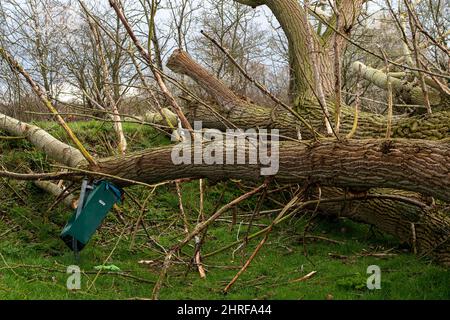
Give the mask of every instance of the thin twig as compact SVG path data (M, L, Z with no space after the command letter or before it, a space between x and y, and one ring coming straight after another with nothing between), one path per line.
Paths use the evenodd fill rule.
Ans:
M269 235L269 231L268 231L260 242L255 249L252 254L243 266L228 284L224 289L223 292L226 294L234 283L237 281L241 274L245 271L256 256L259 251L267 240Z
M392 129L393 107L393 101L392 84L390 79L388 59L386 53L380 47L380 51L381 51L384 58L386 68L387 82L387 95L388 111L387 122L386 139L391 139Z
M309 279L314 276L317 272L318 271L313 271L300 278L296 279L290 281L290 283L295 283L304 281Z
M178 202L180 213L181 216L184 224L184 230L187 235L189 232L189 223L188 223L184 208L182 198L180 182L179 181L175 181L176 190L178 199Z
M203 243L206 236L206 229L202 232L201 236L196 236L195 239L195 246L194 261L196 265L201 278L206 278L206 273L203 266L201 259L201 247ZM203 222L205 221L204 210L204 180L200 178L199 183L200 200L199 207L199 211L198 222Z
M144 48L134 33L129 23L122 10L119 6L116 0L109 0L110 6L115 10L116 14L122 23L131 39L138 50L142 56L149 66L160 88L169 102L180 119L183 126L192 133L192 128L189 122L185 116L181 108L165 84L160 74L160 72L154 64L150 55Z

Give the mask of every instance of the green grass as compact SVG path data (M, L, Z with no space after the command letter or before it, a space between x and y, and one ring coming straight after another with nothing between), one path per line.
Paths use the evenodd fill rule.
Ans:
M336 299L450 299L450 270L425 259L419 259L390 237L348 220L315 220L310 233L342 242L338 244L319 240L306 242L308 254L305 258L302 237L305 219L296 217L277 226L254 260L226 296L222 291L253 251L260 239L256 238L239 251L236 246L205 259L207 278L201 280L195 268L188 269L186 264L174 263L160 293L161 299L325 299L331 296ZM66 267L75 263L73 255L57 236L72 212L61 204L47 211L55 199L41 191L29 182L0 179L0 299L114 299L149 298L161 267L162 256L159 247L150 241L142 228L138 230L134 247L130 250L132 227L123 231L125 226L114 213L110 213L101 228L82 252L79 264L82 270L81 290L72 292L66 289ZM183 223L179 216L178 199L173 185L164 185L153 192L141 186L128 187L127 192L140 203L149 197L144 217L147 230L153 239L166 248L176 244L183 234ZM239 205L237 225L231 226L231 211L210 227L202 251L205 255L246 236L248 218L243 214L252 210L257 202L255 197ZM38 170L51 170L45 155L32 149L28 142L21 140L0 141L0 163L10 170L21 171L28 167ZM110 125L96 122L81 122L70 124L81 139L89 144L89 150L103 156L114 154L114 137ZM125 125L125 131L133 150L169 143L168 139L156 134L152 129L136 125ZM226 203L241 193L239 185L233 182L206 185L205 212L209 215L218 204L222 191L226 190L221 203ZM182 185L183 203L192 228L198 215L198 182L189 182ZM368 290L366 286L368 265L378 265L381 269L381 290ZM128 196L122 207L124 221L133 227L141 211ZM102 264L111 253L108 263L120 267L122 273L97 273L94 267ZM388 251L397 254L383 259L364 255L371 252ZM53 134L65 140L61 128L41 122ZM193 246L186 246L179 256L187 262L192 255ZM313 271L317 271L314 277L302 282L291 282ZM275 216L267 216L254 222L267 225ZM150 265L138 264L139 260L154 260ZM264 209L276 208L276 205L268 203ZM251 233L261 230L258 226L253 226ZM338 255L347 257L339 260Z

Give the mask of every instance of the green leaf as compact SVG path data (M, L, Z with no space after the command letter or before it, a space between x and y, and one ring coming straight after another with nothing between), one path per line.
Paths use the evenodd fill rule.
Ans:
M115 265L111 264L109 265L99 265L94 267L95 270L110 271L121 271L121 269Z

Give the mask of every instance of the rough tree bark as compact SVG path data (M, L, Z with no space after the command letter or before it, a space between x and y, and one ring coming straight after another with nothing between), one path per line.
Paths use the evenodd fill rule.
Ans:
M341 141L329 140L307 144L300 142L286 141L280 142L279 151L272 149L272 156L279 159L279 170L275 177L279 183L317 183L324 186L346 187L359 189L382 188L392 188L412 191L435 197L443 201L450 202L450 147L448 143L406 139L400 140L366 139ZM251 181L262 180L261 171L262 165L242 164L192 164L174 164L171 157L172 146L128 154L130 155L102 159L98 160L98 171L116 176L147 183L151 183L182 178L209 178L213 180L221 180L230 178ZM202 151L204 155L211 150L216 150L216 156L221 154L220 145L224 148L222 160L227 154L237 154L236 146L224 143L203 144ZM194 148L187 148L190 154L194 153ZM246 145L247 160L249 150Z
M350 189L367 190L372 187L386 187L414 191L433 196L444 201L450 200L450 145L440 142L408 141L361 140L340 142L333 141L319 142L309 146L298 142L284 142L280 145L279 156L280 171L275 176L278 183L295 183L327 186L334 186L323 190L323 197L341 196L346 193L334 187L338 186ZM355 220L371 224L402 241L411 244L418 254L432 255L438 261L445 264L450 264L450 245L447 241L450 234L450 217L433 206L423 204L423 197L416 201L410 201L411 193L402 193L407 201L385 197L395 195L398 190L381 193L379 198L372 198L365 200L344 202L342 206L320 205L321 213L337 216L345 216ZM190 164L174 165L171 159L172 148L168 147L154 150L149 150L124 157L99 160L100 171L148 183L177 179L184 177L218 180L233 178L248 181L262 180L259 165L198 165ZM224 149L230 151L230 147Z
M334 85L333 78L333 67L334 52L331 39L333 34L333 29L329 27L321 37L315 33L311 34L305 26L309 23L307 14L298 1L288 0L234 0L237 2L254 7L265 5L270 9L279 22L288 40L288 47L291 73L290 86L290 94L291 102L295 105L302 104L308 98L312 96L312 88L314 88L313 73L311 65L311 54L307 41L312 41L311 49L316 47L318 59L317 63L322 87L325 94L328 95L332 94ZM336 26L336 17L335 13L327 22L345 35L349 35L361 11L362 5L367 0L341 0L336 2L336 6L341 18ZM338 39L339 52L343 52L347 43L343 37Z

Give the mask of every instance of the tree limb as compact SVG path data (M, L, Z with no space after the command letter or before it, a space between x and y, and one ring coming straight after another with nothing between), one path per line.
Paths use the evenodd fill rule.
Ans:
M390 76L390 80L394 93L399 96L406 102L412 104L427 105L423 95L422 88L419 87L405 81ZM384 72L378 70L367 66L360 62L354 62L352 65L352 69L356 72L361 72L361 76L365 79L371 82L382 89L387 89L388 77ZM446 99L441 98L441 95L434 89L430 88L428 93L429 101L431 105L437 106L446 103Z
M219 105L221 105L224 110L229 111L236 106L242 103L241 99L232 92L226 85L195 62L186 52L179 49L176 49L170 57L167 63L167 67L173 71L180 74L187 75L195 81L213 97Z
M75 167L82 162L83 162L84 158L83 154L77 149L60 141L44 130L34 125L23 122L0 113L0 129L5 131L12 135L19 136L25 136L27 140L40 150L44 152L54 160L68 166Z

